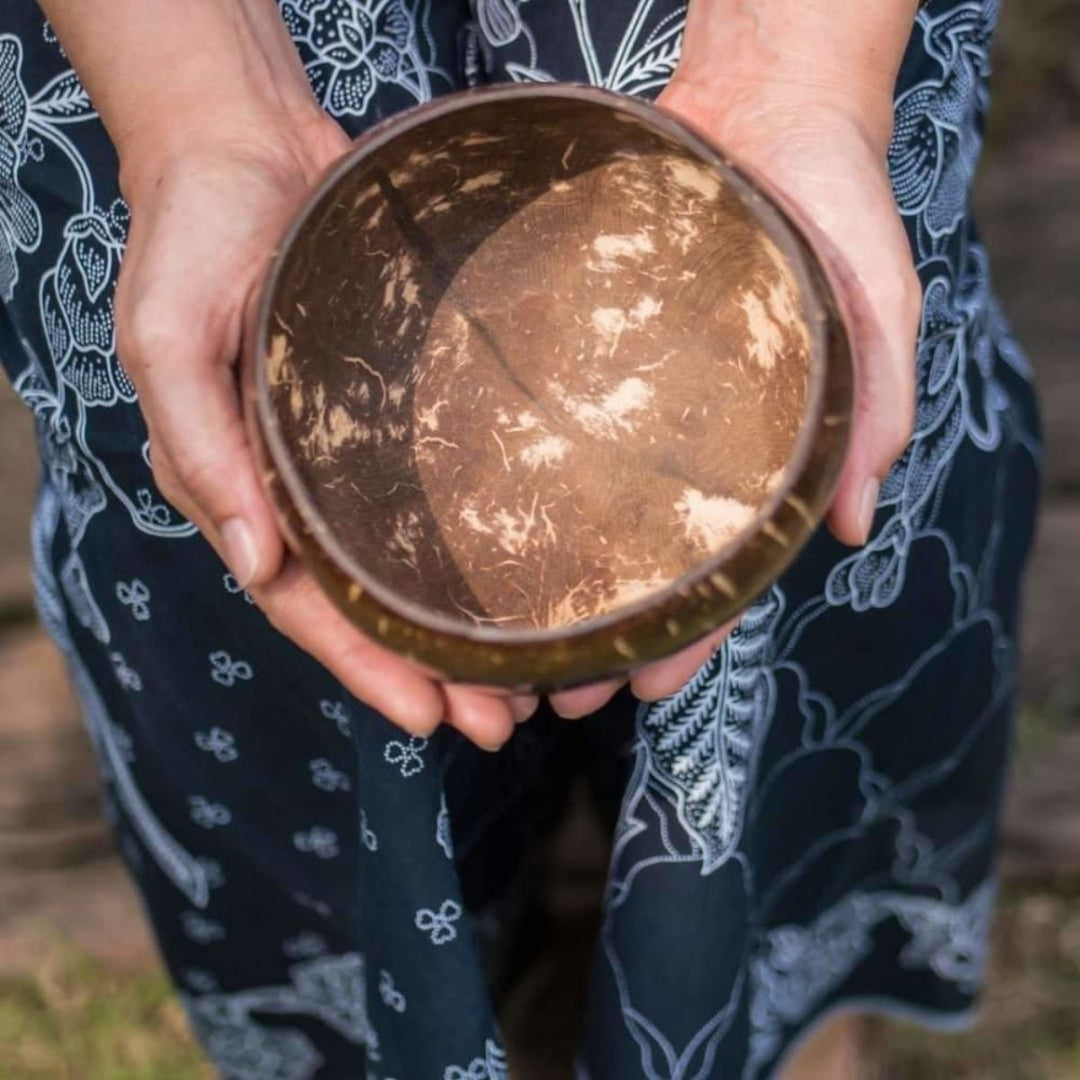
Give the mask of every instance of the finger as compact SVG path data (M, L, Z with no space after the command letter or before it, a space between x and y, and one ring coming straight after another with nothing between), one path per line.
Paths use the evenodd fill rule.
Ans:
M279 575L268 584L251 589L253 597L277 629L321 663L349 692L381 713L388 719L411 734L422 737L430 736L444 717L445 705L439 688L432 679L415 669L406 661L364 637L326 597L313 579L296 560L289 560Z
M835 202L820 210L814 221L815 241L850 335L855 365L855 399L849 448L827 520L835 536L853 547L865 543L871 531L881 483L909 440L914 420L916 352L923 295L900 219L892 208L891 193L882 177L875 181L884 188L876 194L853 190L846 214Z
M856 392L849 448L827 520L836 538L854 546L865 543L871 532L881 483L909 441L914 419L916 353L922 302L921 284L908 255L902 228L894 215L883 215L877 226L880 235L867 241L878 245L879 250L897 251L897 257L854 267L835 252L826 260L850 330L856 365Z
M493 686L470 686L469 690L505 701L508 705L516 723L520 724L529 719L536 711L539 705L539 698L536 694L516 693L508 688Z
M540 699L535 695L518 695L511 696L509 703L515 722L519 724L523 723L532 717L538 708Z
M631 677L630 684L633 695L643 701L655 701L678 692L707 661L728 636L735 625L734 620L693 645L666 659L643 667Z
M479 747L491 751L497 751L507 742L513 733L515 725L515 718L509 698L491 694L479 688L450 684L446 684L441 687L446 704L446 718L449 723Z
M884 332L871 330L857 336L856 396L849 448L828 516L828 522L835 536L843 542L855 546L865 543L871 532L881 484L896 460L904 451L912 430L914 411L917 320L909 327L895 327L888 339ZM898 303L909 305L911 299L900 299Z
M579 719L596 711L609 701L614 694L625 684L626 679L617 679L576 688L551 694L549 698L552 707L557 714L565 719Z
M856 378L855 405L848 452L827 520L836 538L856 547L869 537L881 482L908 442L914 420L915 358L921 311L922 291L888 179L871 156L866 167L824 177L812 169L793 169L784 175L782 187L772 186L773 193L788 213L812 239L850 335ZM822 189L830 193L828 199L819 197Z

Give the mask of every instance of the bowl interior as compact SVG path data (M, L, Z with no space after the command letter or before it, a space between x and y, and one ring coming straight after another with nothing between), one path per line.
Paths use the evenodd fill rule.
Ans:
M377 134L334 176L290 238L270 288L262 380L264 417L300 511L352 578L400 613L429 625L501 635L565 632L652 603L703 562L716 562L758 523L781 489L803 425L817 367L806 277L792 238L777 212L667 117L594 94L468 95Z

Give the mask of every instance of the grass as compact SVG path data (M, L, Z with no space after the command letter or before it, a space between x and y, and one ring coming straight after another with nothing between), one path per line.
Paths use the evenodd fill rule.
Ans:
M1080 123L1080 7L1075 0L1005 0L994 50L993 101L989 134L991 149L1000 149L1012 139L1022 138L1033 131Z
M110 970L72 949L57 945L32 977L0 983L0 1080L211 1080L214 1075L191 1038L182 1010L165 975L158 971L122 974Z

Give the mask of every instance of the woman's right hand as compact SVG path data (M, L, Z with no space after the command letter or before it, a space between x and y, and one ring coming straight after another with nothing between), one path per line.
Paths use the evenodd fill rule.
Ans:
M427 736L445 719L481 746L499 746L512 732L514 719L531 714L536 699L440 684L360 634L320 591L314 580L287 551L257 473L242 417L235 370L246 309L286 224L320 173L350 145L338 124L314 108L304 124L251 123L250 114L236 124L217 117L185 138L174 131L122 156L122 187L133 217L115 302L119 356L136 386L149 433L152 471L162 494L199 529L279 631L317 659L351 692L412 734Z

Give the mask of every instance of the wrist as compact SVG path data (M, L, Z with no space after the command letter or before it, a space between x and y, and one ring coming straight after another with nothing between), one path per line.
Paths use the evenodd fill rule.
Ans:
M140 189L147 176L159 171L162 163L206 153L221 155L232 145L242 152L296 157L301 168L310 156L324 164L326 146L340 149L343 136L320 110L275 0L104 0L40 0L116 147L121 165L121 183L125 196Z
M866 94L853 95L841 89L812 84L801 80L758 77L737 80L693 77L678 71L657 102L695 125L721 147L744 159L788 139L800 143L829 137L829 132L842 127L858 135L883 164L892 134L893 113L891 96L873 97Z
M914 22L917 0L828 0L691 0L682 55L670 96L692 102L696 112L706 108L713 119L709 129L718 136L728 117L765 116L773 124L804 116L843 118L861 131L869 143L884 157L891 134L894 85Z
M330 163L348 148L350 141L344 130L312 101L311 106L286 112L261 99L235 97L227 103L215 102L204 108L193 108L188 114L194 118L189 122L174 122L166 132L151 123L130 125L122 137L114 138L120 162L120 191L132 207L143 201L164 174L176 166L194 160L238 161L257 162L295 185L311 186Z

